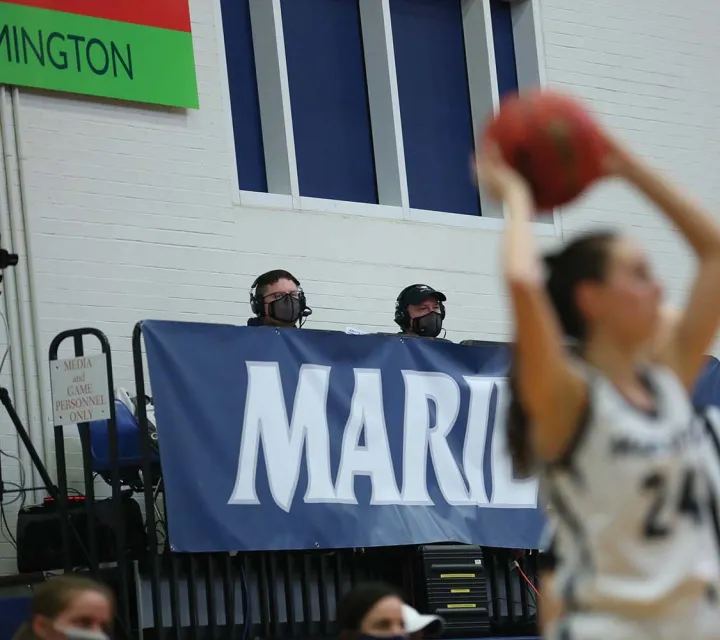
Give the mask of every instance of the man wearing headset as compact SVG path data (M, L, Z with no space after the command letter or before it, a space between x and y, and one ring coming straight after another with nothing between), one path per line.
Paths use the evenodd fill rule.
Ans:
M399 326L403 335L418 337L436 338L440 335L445 314L445 307L446 295L425 284L415 284L407 287L399 294L395 307L395 321Z
M269 326L289 328L301 327L312 311L307 305L305 295L299 282L290 272L278 269L267 272L261 275L253 282L250 293L250 303L252 312L255 316L247 320L247 326Z

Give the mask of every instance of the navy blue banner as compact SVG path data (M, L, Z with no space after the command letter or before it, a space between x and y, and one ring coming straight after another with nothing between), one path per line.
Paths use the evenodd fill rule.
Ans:
M171 547L184 552L362 547L455 541L507 548L536 548L544 522L537 504L537 481L514 481L501 420L507 396L503 375L507 366L507 349L501 345L468 346L427 340L381 336L155 321L146 321L143 328L160 445Z
M709 405L720 406L720 362L714 356L708 356L704 370L699 377L695 387L693 398L693 402L697 407L701 407Z

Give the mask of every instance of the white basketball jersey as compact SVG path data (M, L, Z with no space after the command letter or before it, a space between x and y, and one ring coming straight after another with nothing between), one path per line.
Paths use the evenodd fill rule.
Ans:
M555 530L554 541L559 559L555 584L568 614L600 612L628 619L657 620L686 615L696 604L714 596L720 568L712 514L708 465L707 428L695 413L687 393L671 370L657 367L648 371L647 381L656 401L652 416L632 406L606 377L588 367L589 411L566 460L543 467L541 481L547 496Z
M713 406L709 406L702 409L701 416L704 422L707 443L704 447L705 461L709 479L713 501L711 509L718 547L718 552L720 556L720 408ZM720 581L720 574L717 579Z

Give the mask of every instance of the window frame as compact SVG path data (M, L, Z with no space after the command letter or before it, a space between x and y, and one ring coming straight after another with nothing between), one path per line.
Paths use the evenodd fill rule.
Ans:
M265 78L258 86L267 172L268 193L240 190L237 168L221 5L215 2L218 53L221 70L221 93L228 133L227 152L232 161L228 169L231 173L231 200L234 206L324 214L333 213L446 227L501 231L504 227L502 207L481 194L481 216L472 216L447 212L414 209L410 207L406 174L390 12L389 0L359 0L378 189L378 205L300 196L294 140L280 0L249 0L258 79ZM474 135L481 132L488 116L497 109L499 97L490 4L482 0L462 0L464 33ZM546 85L540 4L540 0L503 0L511 5L519 90ZM557 211L533 224L538 235L560 237L562 232Z

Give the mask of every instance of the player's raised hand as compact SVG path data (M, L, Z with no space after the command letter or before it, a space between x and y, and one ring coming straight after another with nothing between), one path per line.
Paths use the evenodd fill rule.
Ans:
M501 201L507 200L514 192L530 198L530 189L526 180L505 161L497 145L489 143L484 145L475 156L473 164L479 185L483 188L494 198Z

